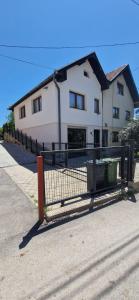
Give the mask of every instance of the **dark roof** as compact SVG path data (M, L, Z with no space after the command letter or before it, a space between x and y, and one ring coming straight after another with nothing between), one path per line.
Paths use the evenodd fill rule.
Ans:
M41 88L42 88L47 84L53 80L54 75L55 73L55 77L59 83L67 79L67 70L75 66L76 65L80 65L86 61L87 60L88 60L99 82L101 86L102 90L104 90L108 88L109 86L108 81L104 72L96 55L94 51L93 53L90 54L81 58L82 59L77 60L70 64L65 66L62 68L58 70L47 78L34 88L31 90L16 102L8 108L12 110L13 110L15 106L16 106L21 103L26 99L37 91Z
M116 69L111 72L107 73L106 76L110 83L110 84L121 74L123 75L130 92L131 95L135 104L135 106L138 106L139 100L139 96L138 91L135 84L131 71L130 66L127 64L128 65L124 65Z

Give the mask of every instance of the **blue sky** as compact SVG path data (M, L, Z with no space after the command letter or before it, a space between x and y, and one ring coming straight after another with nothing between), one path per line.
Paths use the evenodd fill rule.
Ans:
M131 0L105 0L101 1L95 0L39 0L26 0L22 1L16 0L1 0L0 19L0 44L13 44L41 46L39 45L50 46L73 45L100 44L133 41L139 41L139 6L135 5ZM134 71L139 65L139 45L110 48L99 48L63 50L39 50L0 48L0 54L11 56L21 59L27 60L53 68L58 68L93 51L97 53L99 59L105 72L110 71L115 68L126 63L130 64L137 87L139 87L139 69ZM6 58L0 57L0 125L4 123L8 114L7 107L18 99L52 72L50 69L41 68L13 61Z

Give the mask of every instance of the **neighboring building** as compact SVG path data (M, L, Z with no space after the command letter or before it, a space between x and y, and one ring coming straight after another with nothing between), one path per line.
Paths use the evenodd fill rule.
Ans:
M138 101L138 93L128 64L110 73L105 74L95 53L92 53L57 71L24 96L9 108L14 111L15 123L15 127L21 130L40 142L50 143L55 142L70 142L70 147L74 147L74 143L79 144L92 143L96 146L118 144L118 133L120 129L124 127L129 118L133 117L133 111Z

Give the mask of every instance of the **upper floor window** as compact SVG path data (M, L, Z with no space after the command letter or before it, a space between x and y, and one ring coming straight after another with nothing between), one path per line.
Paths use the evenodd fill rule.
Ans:
M89 74L88 73L85 69L84 71L84 76L89 78Z
M41 97L42 96L38 97L37 98L33 100L32 105L32 113L36 113L42 110L42 101Z
M125 114L126 112L125 118L128 122L129 121L131 116L131 115L130 111L126 111Z
M94 99L94 113L100 114L99 113L99 100L98 99Z
M119 142L119 133L115 131L113 132L112 133L112 142L117 143L115 142Z
M119 108L115 107L113 107L113 118L119 119L119 112L120 112Z
M124 94L124 85L119 82L117 82L117 88L118 94L123 96Z
M26 117L26 113L25 106L21 106L23 107L20 107L19 112L19 118L21 119Z
M85 102L84 95L79 94L72 92L68 93L70 94L70 108L74 108L82 110L86 109L85 108Z

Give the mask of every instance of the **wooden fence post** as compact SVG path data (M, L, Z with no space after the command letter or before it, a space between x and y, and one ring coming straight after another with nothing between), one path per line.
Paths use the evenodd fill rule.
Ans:
M44 220L44 213L45 193L44 175L43 158L43 156L37 156L37 162L38 178L38 213L39 219L42 223Z

